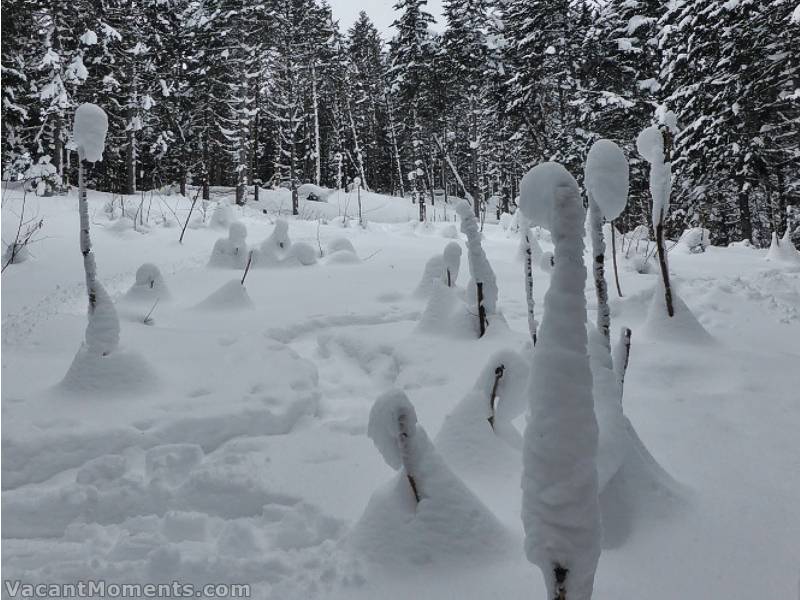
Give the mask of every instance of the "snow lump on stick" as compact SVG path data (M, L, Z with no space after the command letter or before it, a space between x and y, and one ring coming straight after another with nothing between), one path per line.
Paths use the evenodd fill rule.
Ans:
M73 135L73 139L78 148L79 156L89 162L97 162L102 161L108 127L108 121L105 111L97 105L90 103L84 103L78 107L75 113Z
M531 170L523 179L521 189L521 210L531 222L550 229L555 248L555 263L534 354L529 389L530 413L523 444L523 497L522 518L526 536L525 546L528 559L542 569L550 599L565 591L568 600L590 600L599 553L601 533L596 462L598 429L593 406L592 377L587 350L584 249L583 234L584 211L575 179L558 163L544 163Z

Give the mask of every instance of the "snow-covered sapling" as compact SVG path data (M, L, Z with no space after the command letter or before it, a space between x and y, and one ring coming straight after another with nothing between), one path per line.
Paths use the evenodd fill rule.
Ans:
M108 120L105 111L95 104L85 103L77 108L74 119L73 140L77 148L79 159L79 204L80 226L80 247L83 258L89 305L88 309L89 321L86 332L86 344L89 352L102 355L107 355L117 348L120 328L115 308L109 296L103 287L97 280L95 259L91 243L84 161L97 162L102 160L108 126Z
M479 336L483 336L489 324L488 315L495 314L498 291L495 275L483 249L481 243L481 234L479 230L478 223L469 204L465 201L461 201L456 205L455 209L461 220L461 232L467 236L467 253L471 278L467 290L468 295L475 298L479 324Z
M603 235L603 220L612 221L620 215L626 206L629 186L629 172L628 163L622 150L618 145L608 139L602 139L595 142L589 150L585 167L584 178L589 204L589 220L592 239L593 271L597 303L597 328L610 345L610 310L608 302L608 293L604 270L605 252L605 241Z
M598 429L592 393L592 377L587 349L587 315L584 291L586 272L583 257L584 211L577 184L564 167L556 163L544 163L531 170L523 179L521 187L521 209L532 224L548 228L552 236L555 258L550 287L544 298L544 312L533 359L529 388L530 413L523 442L522 517L526 536L525 546L528 559L542 569L550 598L567 598L571 600L590 600L599 555L601 533L596 460L598 441Z
M661 125L648 127L641 132L637 139L637 150L650 164L650 178L649 183L651 195L653 199L652 216L652 223L656 236L656 245L662 277L665 301L667 312L670 317L674 316L674 308L669 277L667 256L664 240L664 223L668 214L670 197L672 183L671 178L671 165L672 139L677 128L675 115L671 111L667 111L662 114Z
M523 231L523 246L525 281L525 287L529 332L533 344L536 345L538 323L535 317L535 312L533 270L534 259L541 260L543 254L538 242L534 237L530 225L520 211L517 212L517 222Z
M410 489L417 503L424 495L416 470L418 462L417 419L414 407L402 391L395 390L383 394L377 399L370 412L367 434L373 442L389 466L397 470L404 470Z

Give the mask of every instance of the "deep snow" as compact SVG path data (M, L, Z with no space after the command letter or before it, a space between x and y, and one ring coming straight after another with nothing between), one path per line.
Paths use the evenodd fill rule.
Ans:
M410 220L419 212L409 201L362 192L367 228L352 220L356 194L333 192L325 202L301 202L301 218L288 218L289 193L261 191L262 201L224 211L247 226L247 241L256 246L272 234L279 208L293 244L302 242L326 254L316 265L250 270L245 286L252 310L199 310L194 308L229 282L241 280L240 268L207 268L214 242L228 231L207 227L216 206L196 212L181 246L178 220L186 218L190 201L172 196L153 200L148 223L132 228L132 219L109 221L104 208L111 195L89 193L92 237L103 284L119 307L121 351L142 358L142 372L126 369L118 390L89 395L69 391L61 384L84 337L87 319L75 196L27 199L44 219L43 240L32 246L29 260L8 268L2 278L3 574L6 579L71 582L82 579L251 583L256 598L545 598L541 575L524 557L519 486L492 487L484 465L449 467L500 523L502 546L494 560L481 553L429 563L423 555L410 571L375 563L359 553L352 534L371 498L387 493L397 476L366 437L369 414L377 396L390 389L404 390L434 445L445 421L476 419L465 424L465 445L504 462L496 480L512 480L517 448L478 429L483 413L471 410L467 398L485 389L484 373L498 352L531 353L518 234L487 221L482 243L498 282L498 306L508 327L490 327L483 339L422 326L427 301L413 294L428 261L454 239L465 249L465 238L453 231L453 208L436 204L436 221L424 227ZM713 341L699 344L691 335L662 338L657 328L643 328L657 283L657 268L640 275L637 254L620 259L623 299L610 287L613 336L624 325L633 329L632 355L625 382L624 409L643 445L680 486L681 504L641 512L623 543L602 551L595 581L595 600L647 596L647 600L797 598L800 575L800 405L797 400L800 341L800 268L791 261L766 261L767 250L709 247L705 253L671 252L670 267L681 297ZM152 302L123 303L145 262L157 266L171 298L159 301L148 325L143 322ZM7 239L22 192L4 190L3 237ZM534 263L537 318L551 275ZM458 448L451 429L443 438L442 461ZM596 296L589 280L585 294L592 322ZM537 240L547 254L553 248L545 231ZM463 304L463 288L443 289ZM142 197L127 197L126 207L135 211ZM214 189L214 199L233 197L230 190ZM350 241L355 253L334 242L339 237ZM350 253L348 260L329 260L340 252ZM512 421L521 432L525 417Z

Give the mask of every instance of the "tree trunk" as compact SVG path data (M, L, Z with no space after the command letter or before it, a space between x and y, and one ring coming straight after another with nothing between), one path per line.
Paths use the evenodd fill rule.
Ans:
M597 328L604 338L607 347L610 348L610 309L608 303L608 293L604 270L604 262L605 244L602 231L603 219L600 209L592 197L590 192L589 197L589 220L592 239L593 263L593 272L597 302L597 317L596 324Z
M89 218L87 194L85 182L85 169L84 162L79 151L79 165L78 169L79 189L80 244L80 248L83 258L86 284L89 306L89 315L94 312L96 304L96 265L91 243L90 234L90 222Z

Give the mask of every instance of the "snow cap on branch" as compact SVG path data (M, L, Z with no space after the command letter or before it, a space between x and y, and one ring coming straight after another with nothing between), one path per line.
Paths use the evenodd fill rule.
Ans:
M637 150L641 156L645 158L650 164L662 164L664 161L664 144L662 132L657 126L650 126L641 131L637 138Z
M416 430L417 420L415 410L405 393L399 390L393 390L383 394L377 399L370 412L367 434L383 457L387 464L396 470L401 469L403 461L402 451L398 442L401 434L399 423L402 418L405 422L406 430L410 433Z
M90 162L97 162L102 161L108 127L108 119L104 110L95 104L89 103L84 103L77 108L74 119L73 138L81 158Z
M588 154L584 172L584 181L591 198L597 205L605 218L610 221L618 217L626 206L629 187L629 169L627 160L621 148L615 143L606 139L600 139L595 142L590 149Z
M552 229L556 192L559 187L567 187L578 193L578 186L571 174L560 163L550 162L545 162L531 169L523 178L520 185L520 209L532 226L541 226L547 229Z

